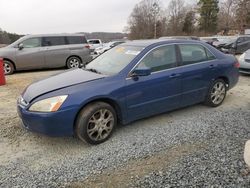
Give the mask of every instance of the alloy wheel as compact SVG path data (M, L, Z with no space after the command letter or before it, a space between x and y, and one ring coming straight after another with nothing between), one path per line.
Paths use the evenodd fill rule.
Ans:
M115 120L114 116L112 113L112 112L107 109L100 109L92 115L88 122L87 129L87 133L90 138L95 141L98 141L103 140L109 136L114 126Z
M217 82L217 84L216 82L212 89L211 95L211 99L214 104L217 105L221 103L224 99L226 94L226 89L225 84L221 82Z

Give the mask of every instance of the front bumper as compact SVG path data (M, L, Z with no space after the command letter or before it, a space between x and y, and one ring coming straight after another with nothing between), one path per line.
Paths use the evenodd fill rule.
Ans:
M73 136L74 132L74 123L76 112L74 109L72 109L61 111L49 113L44 113L30 112L18 105L17 110L19 115L22 120L25 129L29 130L30 131L39 133L44 134L50 136L57 136L55 137L64 136Z
M249 62L245 61L246 60L242 61L241 59L240 63L239 72L242 73L246 74L250 74L250 65L250 60L248 60Z

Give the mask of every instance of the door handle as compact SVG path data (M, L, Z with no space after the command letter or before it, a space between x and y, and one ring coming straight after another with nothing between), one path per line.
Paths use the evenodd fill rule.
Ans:
M215 65L211 64L213 65L209 65L210 70L211 69L215 67Z
M168 77L171 78L176 78L181 76L181 74L174 74L176 73L172 74Z

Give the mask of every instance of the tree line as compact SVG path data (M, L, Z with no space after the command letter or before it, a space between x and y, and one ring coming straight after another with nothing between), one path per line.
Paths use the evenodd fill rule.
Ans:
M0 44L9 44L15 41L21 37L20 35L13 33L9 33L0 29Z
M143 39L158 38L162 36L194 35L203 36L213 35L219 33L225 35L240 33L243 34L245 29L250 28L250 0L221 0L219 3L219 0L198 0L197 3L191 5L186 3L184 0L171 0L167 7L164 7L161 0L143 0L137 4L136 4L131 14L128 19L128 24L125 30L129 35L129 39Z

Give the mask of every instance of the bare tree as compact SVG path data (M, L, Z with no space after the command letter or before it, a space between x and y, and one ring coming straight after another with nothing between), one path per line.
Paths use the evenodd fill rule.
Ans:
M135 6L130 16L128 21L128 25L127 29L129 33L129 38L132 39L145 39L156 38L162 35L157 29L158 28L162 28L162 24L166 23L165 22L163 15L162 17L161 2L158 0L143 0Z
M173 35L178 35L182 34L182 30L185 18L186 12L187 12L186 9L184 0L171 0L168 7L169 20L167 28L168 32L168 34Z
M218 17L218 29L224 31L224 34L228 34L229 30L232 29L236 29L235 25L236 21L236 0L225 0L220 3L220 9Z

